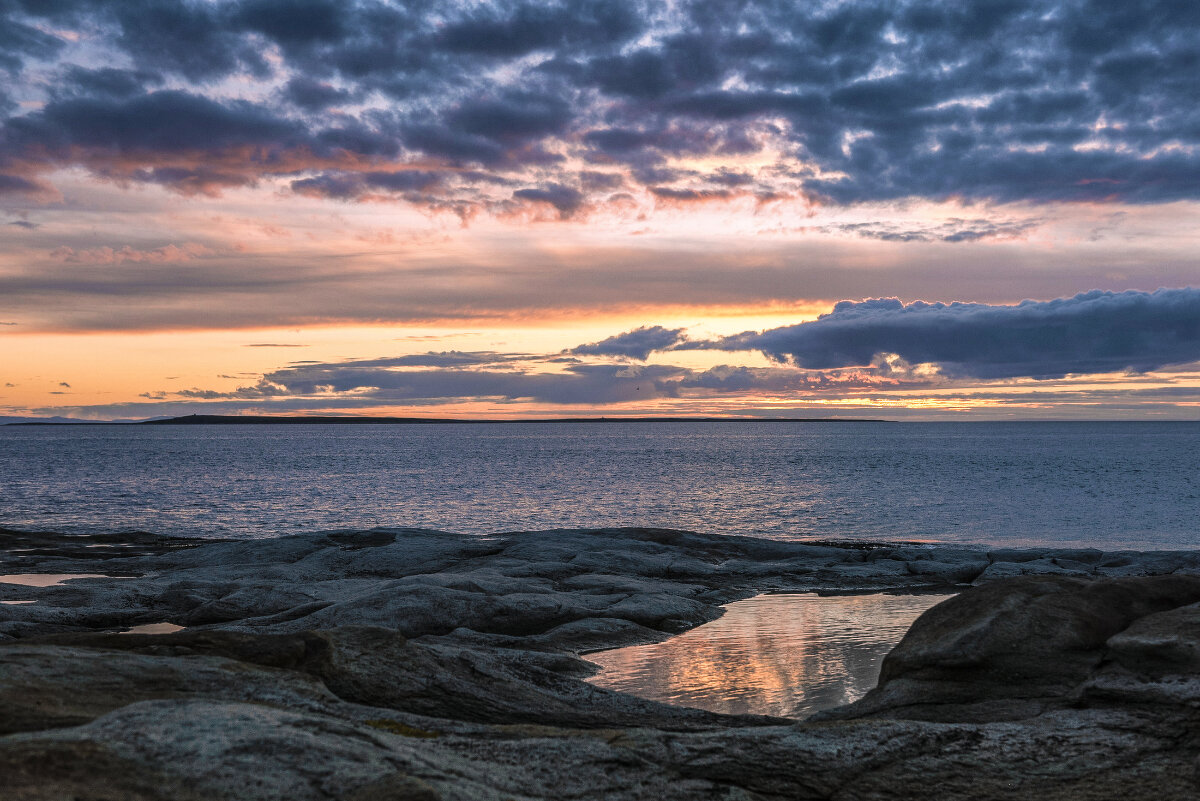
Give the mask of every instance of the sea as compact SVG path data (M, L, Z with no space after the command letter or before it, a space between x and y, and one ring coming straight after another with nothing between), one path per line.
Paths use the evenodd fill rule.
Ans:
M582 422L578 423L0 426L0 527L65 532L150 531L161 535L216 538L265 538L323 530L417 527L476 534L562 528L649 526L785 540L907 541L1019 547L1087 546L1105 549L1179 549L1200 546L1200 423L1180 422L728 422Z

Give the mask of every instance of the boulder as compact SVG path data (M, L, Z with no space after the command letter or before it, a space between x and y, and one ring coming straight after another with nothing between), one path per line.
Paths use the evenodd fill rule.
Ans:
M869 716L946 721L1007 720L1025 718L1069 703L1079 689L1107 659L1123 660L1132 668L1192 664L1194 645L1178 638L1195 620L1191 605L1200 601L1200 578L1184 575L1092 580L1057 576L1029 576L972 588L926 611L884 661L878 686L858 702L826 714L827 719Z

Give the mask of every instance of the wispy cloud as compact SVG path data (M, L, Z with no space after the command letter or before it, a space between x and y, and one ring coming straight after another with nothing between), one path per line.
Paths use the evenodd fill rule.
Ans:
M171 244L151 249L137 249L127 245L119 248L105 247L78 250L67 246L62 246L52 251L50 257L67 263L120 265L127 262L136 263L155 263L159 264L189 261L209 255L214 255L211 249L199 243L185 243L181 245Z

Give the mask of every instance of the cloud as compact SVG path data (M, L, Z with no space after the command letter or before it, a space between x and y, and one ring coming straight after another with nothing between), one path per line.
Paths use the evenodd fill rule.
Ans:
M370 360L360 360L353 362L356 367L362 369L380 369L410 367L425 367L456 368L486 365L497 365L522 360L529 357L517 354L504 354L491 351L477 351L473 352L453 351L431 352Z
M675 396L678 391L677 380L689 371L670 366L570 365L564 371L553 373L488 369L463 369L457 366L410 370L406 365L420 363L420 358L401 357L390 360L371 360L297 365L266 373L258 383L229 392L195 389L172 393L176 397L199 400L266 400L304 396L320 396L332 400L348 397L361 402L368 399L378 403L404 403L486 398L535 401L571 405L600 405Z
M148 393L143 398L177 401L294 403L319 399L333 407L342 404L425 404L484 399L592 406L692 397L776 394L797 397L859 393L865 389L880 390L927 387L929 380L908 380L867 370L819 373L788 367L756 368L721 366L702 371L671 365L586 364L575 361L536 359L563 365L554 373L523 366L500 371L496 366L526 358L503 354L442 352L379 359L298 363L264 374L258 382L231 391L194 388L180 391Z
M972 243L941 247L920 243L880 243L871 262L864 263L861 242L812 237L788 241L766 236L740 241L738 250L720 246L720 238L703 238L698 246L670 246L636 237L575 249L548 249L535 241L514 241L502 249L464 235L468 249L400 251L389 257L389 269L318 240L288 252L239 251L230 244L205 243L214 253L183 262L187 269L164 269L157 261L125 259L88 271L47 251L30 251L0 272L0 318L19 319L30 331L144 330L234 328L285 328L309 324L393 322L425 325L432 321L456 329L535 318L566 321L585 314L644 313L648 307L750 307L765 303L815 310L838 299L890 295L942 298L960 296L990 303L1012 303L1015 287L1028 296L1057 297L1094 285L1116 290L1149 285L1182 286L1195 278L1195 261L1190 252L1154 249L1131 254L1127 249L1095 246L1028 249L1015 261L1011 252ZM97 250L92 235L69 240L76 254ZM125 247L120 239L111 246L116 253Z
M521 189L517 190L513 193L514 198L546 203L558 210L560 217L567 218L573 215L583 204L585 197L580 191L560 184L552 183L542 187Z
M748 332L714 341L681 343L678 349L758 350L773 359L819 370L871 365L881 354L894 354L910 364L938 364L946 375L991 379L1016 377L1053 378L1067 375L1119 371L1144 372L1200 359L1200 288L1117 293L1097 290L1051 301L1026 301L1014 306L993 306L975 303L903 303L895 298L843 302L815 321L758 332Z
M822 226L816 230L827 233L847 233L864 238L892 242L939 242L956 243L1020 239L1037 227L1045 220L1039 219L1020 220L986 219L979 218L969 219L954 218L935 225L903 225L887 222L846 223Z
M132 70L108 67L90 69L70 64L65 67L58 86L54 87L55 97L61 99L68 99L74 97L104 97L118 99L132 97L143 93L147 88L160 86L165 80L159 73L148 70Z
M62 246L51 251L50 256L66 263L94 264L153 263L172 263L192 261L215 253L209 248L199 243L189 242L181 245L170 244L162 247L147 250L137 249L127 245L117 248L105 247L77 250L68 246Z
M293 104L303 109L314 112L323 110L331 106L339 105L352 99L354 93L335 87L328 83L315 80L303 75L297 75L288 81L284 89L285 98Z
M567 352L576 355L593 355L621 357L645 361L652 352L668 350L683 340L683 329L668 329L661 326L640 328L612 336L599 342L577 346Z
M498 57L519 57L537 50L567 50L594 45L615 45L633 36L642 26L633 4L620 0L600 4L570 0L560 3L503 3L478 7L474 12L443 27L437 42L453 52Z
M39 112L8 120L5 130L10 142L19 147L47 149L68 158L72 148L93 149L104 152L128 152L193 151L208 152L243 146L284 147L301 138L297 125L274 115L259 105L239 101L221 103L203 96L178 90L163 90L114 101L97 97L80 98L50 102Z
M310 177L293 181L290 186L296 193L342 200L354 200L373 194L426 192L435 188L448 177L447 173L433 172L422 170L402 170L393 172L377 171L360 172L329 171Z
M33 26L13 19L7 19L4 25L0 25L0 68L14 74L21 70L25 57L40 59L52 58L64 45L60 39Z
M244 347L259 348L294 348L307 347L307 345L288 343L251 343L244 345Z
M0 195L12 193L13 194L29 194L41 192L44 188L36 182L20 176L4 174L0 173Z
M159 183L183 191L209 191L278 176L301 182L329 169L360 171L484 167L520 174L526 192L550 192L555 185L586 193L611 190L577 180L579 161L589 161L667 199L723 198L713 186L748 186L733 158L753 153L776 160L778 169L753 176L759 192L846 204L920 198L1042 203L1119 200L1138 204L1200 199L1200 114L1193 101L1200 12L1183 0L1131 0L1125 3L1049 0L951 4L933 0L809 4L683 1L665 6L627 2L497 0L483 5L316 0L127 0L0 4L0 65L23 90L22 105L1 100L0 191L35 191L34 176L61 166L81 166L103 177ZM465 180L446 187L455 203L473 200L484 185ZM703 173L670 163L677 158L717 162ZM326 192L337 199L364 199L369 192ZM421 204L424 199L398 191L396 199Z

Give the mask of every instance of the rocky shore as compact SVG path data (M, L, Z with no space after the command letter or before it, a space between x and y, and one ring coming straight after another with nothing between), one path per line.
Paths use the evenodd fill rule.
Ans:
M400 528L251 541L174 540L139 534L86 536L0 531L0 574L91 575L45 587L0 582L0 747L0 799L655 799L1191 799L1200 796L1200 552L1106 553L1088 549L993 550L921 545L800 544L650 529L529 532L481 537ZM860 701L806 721L718 714L666 706L590 686L587 651L661 639L717 617L722 603L768 591L899 591L947 587L964 591L925 614L888 658L878 687ZM186 628L166 635L115 632L158 622Z

